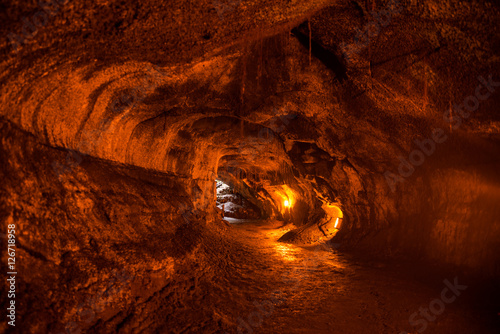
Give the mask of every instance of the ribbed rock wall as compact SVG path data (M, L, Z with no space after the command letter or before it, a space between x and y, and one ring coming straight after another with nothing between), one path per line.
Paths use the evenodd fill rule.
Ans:
M346 248L366 251L373 255L405 255L468 268L484 275L498 275L499 204L498 88L484 86L484 80L500 81L496 24L498 9L489 3L450 1L446 12L435 3L413 7L402 1L405 10L395 15L370 48L362 47L347 60L341 43L350 44L355 30L373 21L366 10L353 3L336 3L312 16L310 11L325 5L318 2L278 4L276 8L289 8L260 29L255 28L276 11L256 8L243 18L235 8L222 31L195 47L189 36L172 44L179 36L165 31L141 15L124 20L147 30L107 31L101 26L88 25L88 41L83 30L67 48L58 47L58 38L69 37L82 21L70 19L68 27L57 24L69 15L76 15L79 1L71 11L52 22L54 29L41 30L38 39L3 61L0 88L2 127L2 219L19 225L20 261L26 270L34 267L51 280L46 283L36 274L26 278L26 291L34 291L33 298L41 298L41 291L59 291L39 307L55 304L53 319L40 319L42 312L33 311L32 330L57 329L54 318L71 321L85 295L101 289L116 267L134 272L130 296L160 304L171 300L167 277L155 273L187 273L195 255L205 258L207 266L230 241L220 241L217 232L227 227L215 218L215 177L225 174L238 187L247 190L266 213L303 227L325 223L325 205L338 205L343 214L342 228L333 241ZM470 116L457 111L450 125L446 116L451 104L475 95L479 84L481 96L488 95ZM126 317L138 310L132 309L128 313L100 315L85 325L85 329L130 325ZM423 141L430 139L436 143L432 153L414 153ZM308 23L295 27L308 16L315 47L300 42L309 35ZM109 298L114 302L135 303L118 292ZM137 317L146 320L155 303L145 306ZM92 21L100 16L89 10L80 14ZM167 42L153 36L157 29L168 35ZM404 163L400 160L418 161L413 171ZM292 208L284 207L284 200L291 200ZM197 22L187 20L186 30ZM168 16L166 8L157 15ZM480 10L486 13L480 22Z

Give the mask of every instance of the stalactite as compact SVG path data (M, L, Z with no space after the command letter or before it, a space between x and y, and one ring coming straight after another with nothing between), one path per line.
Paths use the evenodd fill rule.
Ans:
M258 71L257 78L260 83L260 78L262 77L263 63L263 41L261 38L258 43L259 43L259 56L258 67Z
M452 100L451 83L448 87L449 104L450 114L450 120L454 118L453 117ZM450 121L450 132L451 134L453 130L452 126L452 122ZM450 68L448 67L447 69L448 77L450 77Z
M450 121L449 124L450 129L450 133L454 132L453 131L452 124L451 120L453 119L453 111L452 102L450 98L449 103L450 116L449 114Z
M241 83L240 100L242 107L244 103L245 86L247 71L247 46L245 45L244 49L243 47L242 66L242 74Z
M424 69L424 93L423 102L423 106L424 112L427 108L428 102L428 85L427 72L425 68Z
M310 20L308 20L308 24L309 38L309 66L311 66L312 60L312 34Z

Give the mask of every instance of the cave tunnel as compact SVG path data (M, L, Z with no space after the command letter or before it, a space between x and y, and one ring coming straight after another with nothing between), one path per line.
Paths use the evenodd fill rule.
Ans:
M0 207L2 251L2 333L245 333L499 333L500 323L500 3L492 0L365 0L277 0L157 1L105 0L92 2L79 0L23 1L5 0L0 7L1 20L0 123Z

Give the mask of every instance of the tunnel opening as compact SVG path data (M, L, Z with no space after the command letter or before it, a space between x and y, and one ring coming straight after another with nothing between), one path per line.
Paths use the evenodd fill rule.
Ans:
M216 179L216 206L219 211L222 218L247 219L261 219L262 217L261 210L245 196L232 185L226 183L220 179Z

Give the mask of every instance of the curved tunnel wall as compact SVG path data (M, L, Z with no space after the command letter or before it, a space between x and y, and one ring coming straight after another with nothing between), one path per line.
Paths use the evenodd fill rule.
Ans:
M402 190L395 195L389 192L382 168L394 162L399 148L392 141L396 135L363 120L352 116L357 108L373 105L371 112L387 113L388 108L405 109L414 108L414 102L407 100L406 104L385 106L383 110L376 106L384 92L373 91L363 99L365 104L358 101L333 104L338 99L334 96L319 101L329 103L332 112L323 115L318 112L325 107L319 105L316 95L331 93L331 87L311 93L296 92L298 100L294 100L292 91L286 101L278 100L271 111L294 113L288 124L274 125L275 137L262 148L260 130L268 124L262 123L273 119L273 114L264 116L260 125L254 121L255 114L236 118L227 110L209 102L209 106L185 106L179 102L183 97L167 93L183 85L182 77L163 74L171 71L163 69L152 70L150 66L130 63L107 70L100 70L89 76L89 69L60 69L59 73L39 79L39 85L31 86L20 95L12 87L19 88L19 84L8 85L3 97L5 109L21 127L53 146L70 148L82 153L105 159L155 170L185 178L197 180L198 186L188 190L192 196L208 196L194 201L204 209L212 199L213 177L218 157L232 153L241 158L239 166L256 165L258 173L280 174L281 163L292 166L309 189L315 188L315 180L308 180L312 175L326 179L329 186L344 204L347 217L345 226L361 236L393 224L400 224L405 214L412 211L412 207L398 208L399 195L414 200L426 195L413 192L409 195ZM242 86L238 65L230 62L239 59L232 56L224 60L234 65L219 66L215 72L206 69L218 62L196 64L183 73L197 84L192 86L195 90L227 69L233 69L233 74L226 74L230 79L218 77L219 81L211 82L211 91L230 91L232 85ZM117 97L130 96L129 91L138 86L144 88L131 104L117 107ZM311 125L328 120L329 127L320 127L306 138L300 138ZM423 221L433 220L425 202L414 206L427 213L418 213ZM305 207L315 208L312 196L308 195L303 200ZM317 76L303 81L303 85L324 79ZM155 81L146 84L143 74L150 76L151 70ZM307 216L294 221L299 224L307 222ZM413 229L416 234L426 231L425 222L422 229ZM432 194L438 187L432 187L424 193ZM291 63L289 71L297 64ZM333 138L340 140L333 144Z
M439 22L449 14L439 11L428 14L425 8L394 18L379 40L381 52L368 53L364 48L346 60L338 46L349 42L354 23L362 26L368 19L348 4L342 10L332 5L311 17L312 36L345 67L348 79L342 79L317 57L310 57L309 52L289 31L290 27L277 24L260 37L236 43L230 38L223 39L204 56L198 51L198 58L159 62L157 54L149 59L131 52L130 57L112 61L104 57L77 61L77 49L71 49L56 61L44 63L50 56L49 50L37 60L35 51L26 48L21 58L34 64L28 68L16 64L12 57L3 64L1 95L3 121L21 128L3 133L3 161L7 162L6 175L18 173L14 167L26 164L34 175L36 167L30 165L31 156L18 156L19 145L12 138L19 137L38 149L37 141L52 147L77 150L76 157L58 150L42 169L49 175L61 176L53 163L70 179L55 187L36 185L50 193L64 193L59 187L70 187L71 193L77 193L70 174L78 171L81 183L105 182L106 176L95 177L97 172L85 164L89 159L97 165L115 163L120 167L110 167L110 175L120 170L145 171L149 176L144 184L157 184L160 178L171 187L164 192L132 185L136 177L125 177L123 181L131 190L135 211L142 213L132 220L117 209L115 215L94 210L90 203L106 203L105 190L93 185L93 192L75 195L79 204L60 203L62 208L83 208L74 225L85 224L86 216L95 221L116 222L108 229L128 227L135 238L157 240L155 230L170 229L168 233L189 239L182 224L187 213L177 206L195 207L208 221L192 235L202 234L201 229L221 228L214 218L214 178L233 161L249 175L258 174L258 179L247 179L249 187L274 199L267 209L300 227L316 224L326 215L322 207L326 203L337 203L344 214L342 228L334 240L349 249L369 250L378 255L411 255L477 270L487 275L499 275L498 239L499 235L498 114L494 111L499 99L495 90L470 119L462 118L463 126L456 127L443 119L443 110L449 107L451 96L461 101L476 89L478 76L499 80L498 61L466 46L445 33L463 27L442 25L442 35L432 35L424 18ZM387 178L387 170L397 175L402 159L417 148L415 141L430 138L437 127L450 139L439 145L411 175L391 185ZM8 193L4 216L28 221L36 216L41 225L53 223L42 199L29 199L41 204L34 213L21 213L15 202L30 196L13 186ZM487 54L494 55L496 51L487 40L499 40L483 32L488 26L488 17L484 23L476 22L476 39ZM295 197L287 219L277 190L285 184L290 187ZM67 250L63 247L58 256L25 250L34 263L45 258L59 262ZM169 257L181 257L199 247L199 240L192 240L193 249L185 250L173 241ZM23 228L34 236L43 234L43 228L26 223ZM74 245L69 231L58 236L57 243ZM307 11L297 9L297 14L287 18L289 23L302 18ZM182 203L171 203L160 198L173 198L182 192ZM475 13L461 9L459 1L456 15L465 17ZM88 225L89 231L76 233L80 237L93 233L95 226ZM138 261L140 255L127 253L127 261ZM104 233L103 239L93 240L96 245L108 243ZM74 264L82 270L93 265ZM444 48L446 41L457 48ZM92 40L81 45L98 45ZM121 248L127 243L120 237ZM112 201L120 203L118 194ZM154 267L168 266L163 262Z

